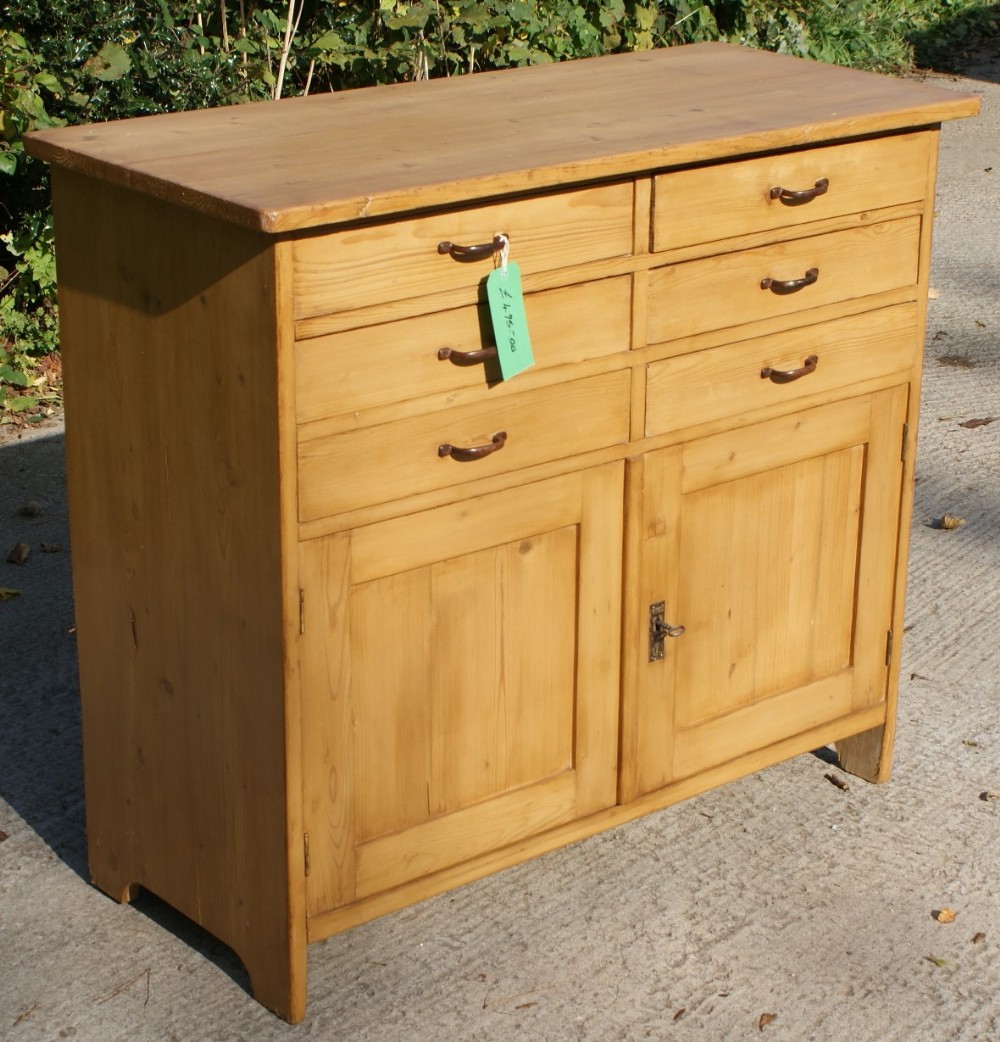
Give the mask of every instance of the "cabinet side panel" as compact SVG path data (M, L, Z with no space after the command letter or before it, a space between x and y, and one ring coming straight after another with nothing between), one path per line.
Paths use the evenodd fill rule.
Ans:
M283 689L282 585L276 344L278 329L274 252L267 239L63 170L56 173L55 197L67 409L67 459L83 716L85 776L91 873L98 886L122 900L134 883L147 887L233 947L246 963L259 998L286 1017L300 1019L304 1004L304 922L289 913L289 853Z
M894 744L901 656L910 531L912 519L914 472L922 378L923 350L917 350L911 372L901 490L892 627L893 639L886 688L886 717L884 725L837 742L837 751L842 768L871 781L886 782L890 777ZM925 203L921 227L917 303L918 307L917 336L921 348L926 338L926 322L935 203L935 192L940 131L936 128L928 132Z

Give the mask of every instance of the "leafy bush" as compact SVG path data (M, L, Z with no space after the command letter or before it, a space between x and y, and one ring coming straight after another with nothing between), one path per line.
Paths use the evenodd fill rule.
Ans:
M19 0L16 17L8 5L0 16L0 182L3 198L0 232L0 422L59 392L52 384L57 367L38 364L57 347L54 259L46 167L24 155L22 136L31 129L440 76L718 39L854 66L894 69L913 63L911 34L928 41L931 27L950 26L951 40L996 25L996 3L965 0L546 0L158 0Z
M5 187L5 229L0 238L0 388L7 387L0 401L4 412L23 412L53 395L47 373L38 373L30 358L50 354L58 345L58 328L55 304L55 267L46 178L38 164L30 162L23 149L23 136L27 131L61 124L46 111L45 97L60 92L60 83L29 48L23 35L0 29L0 177Z

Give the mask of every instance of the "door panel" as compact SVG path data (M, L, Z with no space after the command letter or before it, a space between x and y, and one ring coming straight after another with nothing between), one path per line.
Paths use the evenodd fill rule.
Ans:
M695 492L685 497L679 541L682 580L676 611L686 628L685 640L677 646L676 685L687 694L678 703L674 722L683 730L849 667L864 448L858 445Z
M545 620L575 618L576 587L551 579L574 574L577 548L576 529L571 527L361 584L351 592L351 642L353 647L379 647L363 670L355 672L352 690L357 734L354 782L359 813L357 838L361 842L453 812L573 767L572 731L575 646L573 626L555 630ZM391 619L406 620L403 642ZM429 677L426 695L417 689Z
M666 640L663 659L649 662L647 641L626 651L623 697L621 799L627 800L883 700L886 680L885 648L891 615L902 476L901 445L908 391L902 386L661 450L631 464L629 489L641 489L641 505L628 525L631 592L626 617L639 620L652 602L664 600L667 623L685 628L682 635Z
M614 804L616 793L623 463L616 463L302 544L299 557L305 621L301 645L306 826L310 847L309 912L315 914L391 888Z

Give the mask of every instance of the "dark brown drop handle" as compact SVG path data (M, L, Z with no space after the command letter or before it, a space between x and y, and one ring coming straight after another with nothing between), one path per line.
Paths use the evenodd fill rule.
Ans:
M480 260L491 256L501 251L505 243L505 237L497 234L490 243L465 246L445 241L440 242L437 247L437 252L442 255L449 255L457 261L468 262Z
M769 379L774 383L781 384L788 383L810 374L816 370L819 356L811 355L806 358L802 367L792 370L778 370L768 367L762 369L760 375L762 379Z
M795 292L818 281L819 268L809 268L801 278L789 280L781 280L768 277L761 280L760 287L763 291L770 289L774 294L787 294Z
M798 190L791 190L778 186L771 188L769 195L772 200L778 200L787 205L799 205L810 201L817 197L826 193L829 187L829 181L826 177L816 181L813 188Z
M443 347L438 350L437 356L440 361L450 361L457 366L468 366L484 362L497 356L496 346L472 351L461 351L448 347Z
M488 444L466 447L460 447L445 443L438 446L438 455L442 458L449 456L454 460L462 462L481 459L503 448L506 441L507 435L505 431L500 431L493 435L491 440Z

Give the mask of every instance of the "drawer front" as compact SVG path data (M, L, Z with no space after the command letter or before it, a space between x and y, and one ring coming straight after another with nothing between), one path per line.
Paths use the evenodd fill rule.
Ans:
M293 246L294 312L296 319L364 307L390 300L402 299L469 287L470 303L476 299L476 288L494 266L493 258L464 263L437 252L442 241L465 246L490 243L499 231L510 237L511 259L518 262L524 275L632 253L633 188L631 182L612 185L502 202L477 208L439 213L416 219L355 228L296 240Z
M808 222L921 200L925 197L934 143L932 133L918 133L738 161L709 167L665 173L655 178L654 251L706 243L733 236L795 226ZM825 191L810 198L810 193L821 180L829 182ZM784 195L771 199L772 189L786 189ZM788 193L807 193L792 199Z
M906 371L916 362L921 341L917 308L915 302L713 349L680 355L649 365L647 377L646 436L657 435L798 400L811 395L848 390L864 381ZM808 371L794 380L783 382L781 374L804 368ZM761 374L765 369L778 370L777 382ZM816 358L815 369L805 364L811 355Z
M655 343L791 313L916 284L918 271L920 219L915 217L783 242L759 248L724 254L654 269L650 277L647 341ZM794 284L815 269L816 280L797 289L781 286L781 282ZM774 280L770 288L763 285L765 280Z
M302 341L296 345L296 411L299 424L402 401L438 395L442 406L458 392L491 394L490 387L500 376L496 357L469 364L453 352L473 352L494 344L487 307L473 306ZM631 276L620 277L527 295L525 301L536 369L565 365L628 350L631 318ZM454 353L444 360L438 356L443 347Z
M628 442L630 371L623 370L531 391L486 404L463 406L335 436L299 441L299 520L304 522L618 444ZM461 449L489 445L500 432L507 434L501 449L466 462L438 452L446 444Z

